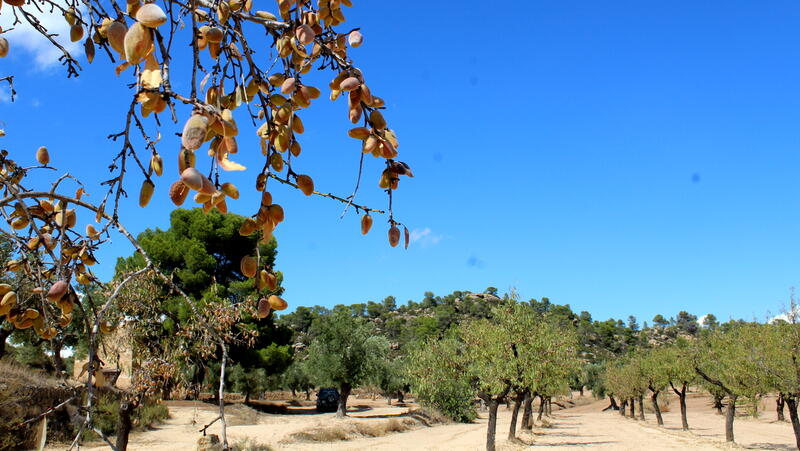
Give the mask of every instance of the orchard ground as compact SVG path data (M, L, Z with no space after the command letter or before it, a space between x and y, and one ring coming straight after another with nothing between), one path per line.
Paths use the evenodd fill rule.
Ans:
M652 413L646 408L646 422L623 418L615 411L602 411L608 404L607 400L595 400L589 396L580 397L576 393L565 410L554 405L553 416L535 427L532 433L524 431L517 432L521 442L513 443L506 439L512 410L500 407L497 435L499 449L520 449L532 447L544 447L556 449L662 450L693 449L700 450L743 449L787 450L795 447L790 423L777 421L774 398L764 398L758 418L741 415L735 421L736 446L724 442L724 418L713 409L710 397L702 393L691 393L688 399L688 414L691 432L681 431L677 398L670 395L668 411L664 413L665 428L658 428ZM295 398L284 402L269 402L271 406L286 405L286 413L276 414L262 413L240 405L228 405L228 442L235 444L261 445L261 449L312 450L455 450L484 450L486 427L486 412L481 412L480 418L471 424L438 424L426 426L429 420L417 418L407 412L419 407L412 402L402 405L388 406L385 399L355 398L350 401L349 419L337 419L334 414L317 414L312 403ZM201 435L198 431L218 415L213 404L191 401L167 401L171 417L164 423L151 430L132 434L129 450L194 450ZM320 442L297 436L306 433L334 441ZM220 434L220 427L216 424L208 428L209 434ZM107 449L99 443L84 449ZM737 409L743 414L748 409L743 405ZM54 443L48 449L62 449Z

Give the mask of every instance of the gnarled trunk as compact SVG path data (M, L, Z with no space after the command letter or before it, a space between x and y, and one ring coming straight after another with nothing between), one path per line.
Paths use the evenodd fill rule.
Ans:
M608 395L609 399L609 406L608 406L602 410L604 411L611 410L619 410L619 407L615 399L612 395Z
M785 398L785 401L789 411L790 419L792 424L797 446L800 450L800 419L798 419L798 412L797 399L793 396L789 396Z
M619 410L620 415L624 417L626 416L626 411L628 403L628 400L622 400Z
M645 420L644 409L643 397L641 394L638 398L639 415L639 419L643 421Z
M487 451L495 451L495 440L497 420L497 411L501 400L495 399L490 399L488 404L489 412L489 417L488 421L487 432L486 447Z
M635 419L636 419L636 407L635 402L636 402L634 398L630 398L629 407L630 405L630 418Z
M404 404L404 392L403 390L399 390L397 393L397 402L402 404L403 402Z
M516 440L516 430L519 410L525 397L525 393L517 393L514 398L514 402L511 421L509 431L508 440Z
M779 393L778 397L776 401L776 405L777 417L778 421L785 421L784 408L785 404L785 399L783 393Z
M658 425L663 427L664 423L658 402L658 396L660 392L658 389L652 392L651 398Z
M737 395L729 394L728 397L728 402L726 410L725 433L726 431L726 441L730 442L734 442L734 432L733 427L735 416Z
M137 405L137 403L133 401L127 400L123 398L120 402L118 413L118 420L116 430L116 442L115 446L118 451L126 451L128 444L129 436L132 426L131 416Z
M685 432L689 430L687 415L686 402L686 394L688 382L682 382L681 390L678 390L670 380L670 386L675 393L679 398L681 413L682 427Z
M532 430L532 403L534 395L529 392L527 392L524 399L523 406L523 412L521 428L524 430Z
M352 388L351 384L347 383L342 383L340 387L340 396L338 402L338 406L336 416L339 417L343 417L347 415L347 401L350 395Z
M539 395L539 406L537 420L541 422L543 414L544 414L545 403L545 399L543 395Z

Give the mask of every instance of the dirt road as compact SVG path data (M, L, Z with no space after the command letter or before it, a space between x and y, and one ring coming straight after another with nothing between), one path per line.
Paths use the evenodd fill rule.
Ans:
M768 408L759 419L737 418L735 425L737 446L724 443L724 417L715 413L706 397L695 395L689 399L689 420L691 432L681 431L676 399L671 401L672 411L664 412L665 428L656 427L654 416L648 412L645 422L620 417L615 411L601 412L606 402L600 401L554 413L550 427L536 427L532 433L524 432L519 435L523 443L511 443L506 438L511 416L509 410L500 407L497 435L498 449L513 450L531 447L543 447L567 450L597 449L614 450L682 450L757 449L780 450L796 449L790 423L776 422L774 409ZM406 412L408 408L357 400L362 407L347 420L338 420L331 414L315 414L307 410L289 415L256 414L245 409L230 409L229 443L237 443L245 439L281 450L485 450L486 419L484 415L474 423L442 425L376 437L326 443L300 443L289 440L292 433L319 428L334 428L347 422L385 422ZM200 435L197 430L217 416L209 404L170 405L171 419L154 430L133 435L129 449L162 451L193 450ZM209 433L219 434L219 426L209 427Z

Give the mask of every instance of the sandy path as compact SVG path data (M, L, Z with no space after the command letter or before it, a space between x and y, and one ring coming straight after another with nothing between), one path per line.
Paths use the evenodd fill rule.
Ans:
M668 435L663 431L645 426L636 421L623 419L617 414L609 412L598 412L604 405L595 403L587 408L565 410L554 414L552 427L536 428L533 434L524 431L518 435L528 446L507 442L511 413L503 407L499 410L497 434L497 449L515 450L530 447L546 447L550 449L578 450L585 449L630 450L719 450L719 446L709 443L699 443L697 438L689 436L684 437ZM484 450L487 418L483 415L475 423L439 426L376 438L355 440L343 443L303 445L299 444L280 448L295 450L325 449L334 450Z
M759 419L737 418L734 429L739 446L724 444L724 417L715 413L706 397L694 396L689 399L689 421L692 432L681 431L677 399L671 399L672 410L664 413L665 428L657 428L653 414L648 412L646 422L623 418L616 412L602 412L605 400L553 413L552 427L535 428L533 433L523 432L518 435L525 444L509 443L506 438L512 412L504 407L500 407L497 434L498 449L515 450L530 447L544 447L567 450L597 449L616 450L685 450L754 449L785 450L796 449L790 423L776 423L776 415L768 400L766 410ZM370 407L351 413L352 420L337 420L333 414L251 415L247 418L233 410L228 431L229 443L235 443L245 438L283 450L484 450L486 427L485 413L473 424L456 424L425 427L411 431L378 437L328 443L286 443L287 437L293 433L320 427L331 427L342 421L385 421L392 416L404 414L409 409L365 401ZM217 416L213 406L199 403L185 403L170 406L171 418L154 430L133 434L129 449L163 451L194 450L199 436L197 430ZM209 433L220 434L219 425L209 427ZM84 449L105 449L88 447Z
M767 409L759 419L737 418L734 427L738 445L728 445L724 439L724 418L714 412L707 397L692 396L688 403L691 432L682 432L677 397L670 398L673 411L664 412L665 428L658 428L653 414L647 413L645 422L623 418L616 412L601 412L607 403L602 401L553 413L552 428L535 428L533 434L525 432L518 434L527 446L508 442L506 438L512 414L502 406L499 411L497 434L497 449L515 450L531 447L545 447L558 450L604 449L609 450L704 450L737 449L794 450L794 437L789 423L777 423L771 399L765 402ZM302 444L282 445L279 449L302 450L320 449L337 450L485 450L486 419L485 414L473 424L458 424L432 427L378 438L368 438L328 444Z

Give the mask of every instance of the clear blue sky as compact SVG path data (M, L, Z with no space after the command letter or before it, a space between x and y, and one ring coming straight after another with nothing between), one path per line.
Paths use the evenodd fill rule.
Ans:
M396 213L418 238L408 251L388 247L384 223L378 218L370 236L361 237L355 215L339 221L340 204L275 188L275 199L286 207L287 221L278 228L279 267L285 274L286 298L293 306L363 302L393 295L401 302L422 297L423 292L517 288L524 298L546 296L602 318L635 315L643 320L684 310L699 314L763 319L767 312L777 313L788 299L790 287L800 285L800 187L797 182L800 165L800 6L796 1L610 2L550 1L477 2L361 1L348 14L348 25L363 27L365 45L351 52L373 91L388 100L387 120L399 132L401 160L411 164L417 177L403 180L396 196ZM118 78L100 53L93 70L69 81L59 66L42 67L43 50L23 34L28 50L9 33L13 54L0 62L0 74L17 73L18 102L0 101L0 114L9 134L1 145L31 158L39 144L51 148L55 164L83 178L97 198L106 163L119 148L104 137L122 129L131 73ZM319 189L348 194L355 182L359 148L348 136L345 105L320 99L303 117L307 130L297 168L314 176ZM167 182L174 176L178 140L167 126L159 149L166 159L169 178L157 188L155 201L143 211L129 202L122 219L134 231L168 224ZM359 200L379 207L386 202L377 185L380 163L370 159ZM230 177L246 194L230 208L240 214L252 214L259 203L251 189L254 171ZM255 168L260 157L256 140L243 119L238 161ZM119 238L102 256L108 278L116 256L131 252ZM177 88L186 88L187 76L178 72ZM136 176L132 191L134 196L142 177ZM324 88L330 76L316 83Z

